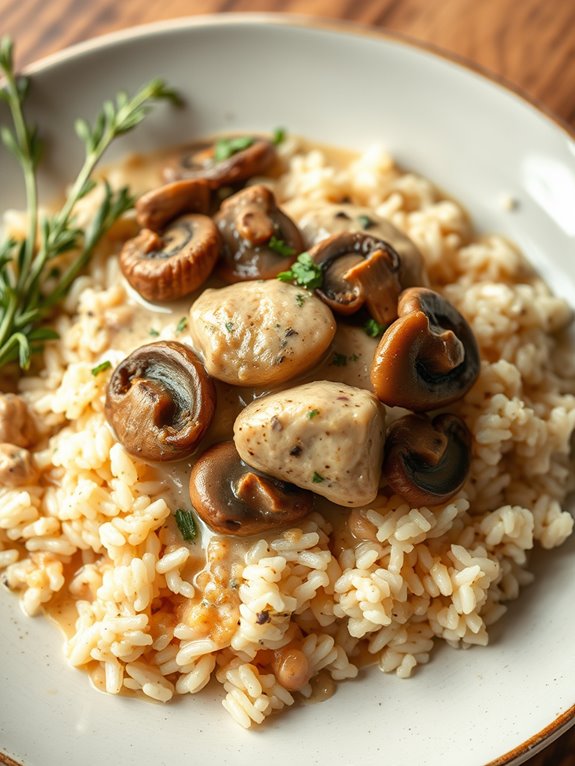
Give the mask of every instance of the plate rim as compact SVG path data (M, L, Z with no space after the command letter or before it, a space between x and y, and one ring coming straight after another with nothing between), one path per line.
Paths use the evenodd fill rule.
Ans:
M488 81L492 85L527 106L553 128L560 131L569 140L575 143L575 128L539 100L528 94L519 86L506 78L463 56L443 49L431 42L419 40L405 33L374 27L356 21L301 14L245 11L241 12L181 16L132 26L99 35L66 47L45 56L23 67L22 72L27 75L35 75L92 52L120 45L127 41L185 29L233 26L265 26L288 27L295 29L310 28L350 37L363 37L404 46L443 60L459 69ZM575 703L570 708L559 715L542 729L507 752L489 762L484 766L517 766L541 751L575 725ZM23 762L17 761L4 752L0 750L0 763L4 766L27 766Z

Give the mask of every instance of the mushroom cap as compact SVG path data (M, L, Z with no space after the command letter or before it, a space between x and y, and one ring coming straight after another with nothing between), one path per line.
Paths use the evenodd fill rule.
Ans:
M174 341L160 341L137 348L116 367L108 385L105 407L105 414L118 439L129 453L146 460L162 462L183 459L192 453L210 425L215 410L216 394L214 386L198 358L188 346Z
M452 304L437 293L426 288L410 288L401 294L398 306L398 319L386 330L379 343L371 368L371 381L375 392L380 400L389 406L399 406L418 412L426 411L442 407L463 397L476 381L480 370L480 358L476 339L468 323Z
M313 494L288 483L266 476L250 468L239 456L233 442L229 441L214 445L201 455L194 465L190 477L190 498L195 511L210 528L219 533L240 536L259 534L300 520L313 509Z
M306 200L305 207L295 200L287 205L286 210L297 222L307 247L311 247L331 236L348 232L364 232L376 239L383 240L393 247L400 257L399 279L402 289L414 286L428 286L429 282L421 253L413 241L387 220L375 214L371 208L348 203L330 203L322 202L311 206Z
M335 312L346 315L353 314L366 304L373 318L380 323L387 324L397 317L397 302L401 289L399 278L400 259L398 254L391 245L364 232L344 232L327 238L315 245L308 253L322 271L322 287L317 289L317 293Z
M135 204L138 224L142 227L160 233L165 225L178 216L184 213L191 213L208 214L210 207L210 188L207 182L203 180L186 179L166 184L150 191L141 196Z
M414 507L439 505L451 499L463 486L469 473L471 461L471 434L463 421L454 414L440 414L432 420L423 415L409 414L394 422L387 433L383 469L383 477L392 489Z
M228 283L254 279L271 279L289 268L303 248L303 240L295 223L277 207L274 195L265 185L256 185L248 187L225 200L214 219L220 232L223 242L222 257L219 264L218 273ZM273 238L280 243L279 247L284 249L284 254L270 245Z
M186 296L202 285L211 273L218 257L220 246L219 234L215 225L211 219L203 215L188 214L178 218L167 226L161 235L149 229L144 229L134 238L126 242L120 255L120 264L122 272L132 287L148 301L170 301Z
M164 168L163 175L166 182L170 182L182 179L201 179L206 181L212 189L244 181L267 170L277 157L276 148L270 140L256 136L246 148L235 152L225 159L217 160L215 156L215 152L218 139L196 143L179 152L175 158Z

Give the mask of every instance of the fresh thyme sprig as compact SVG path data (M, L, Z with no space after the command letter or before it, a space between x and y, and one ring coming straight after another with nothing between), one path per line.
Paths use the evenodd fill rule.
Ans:
M178 103L178 96L159 79L151 81L130 98L124 93L119 93L114 101L106 101L93 126L80 119L75 122L76 133L85 145L84 161L61 209L53 215L39 219L36 172L42 155L42 144L37 128L25 121L24 105L30 86L29 78L15 75L12 42L8 37L0 40L0 72L5 82L0 84L0 99L7 103L13 123L12 129L2 125L0 135L5 146L17 159L23 172L27 207L27 233L22 241L7 239L0 243L0 367L17 360L22 369L28 369L32 353L40 348L43 341L59 337L54 331L41 325L52 313L89 261L97 244L121 215L133 206L134 201L127 187L114 191L105 181L103 198L89 225L82 231L75 222L74 211L77 202L88 194L96 184L92 177L94 169L113 140L130 131L143 121L154 102L166 100ZM46 268L56 257L76 250L73 260L52 282L49 294L44 291L46 279L54 270Z

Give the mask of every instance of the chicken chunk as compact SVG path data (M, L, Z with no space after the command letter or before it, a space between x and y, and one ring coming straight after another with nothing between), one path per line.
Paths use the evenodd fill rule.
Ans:
M6 443L22 447L28 447L32 446L36 438L37 433L35 424L26 404L19 396L12 394L0 394L0 443Z
M378 492L384 443L384 409L371 392L334 382L316 381L256 400L241 412L234 424L234 441L241 458L251 466L268 474L314 492L339 505L357 507L373 501Z
M34 483L38 477L38 473L32 455L27 449L9 443L0 444L0 486L11 487L9 488L24 486Z

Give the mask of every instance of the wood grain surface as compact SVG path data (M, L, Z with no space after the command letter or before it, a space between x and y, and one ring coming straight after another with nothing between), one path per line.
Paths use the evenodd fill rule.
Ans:
M17 63L24 65L69 45L109 32L144 23L190 15L237 12L278 12L304 15L316 18L343 19L389 31L399 32L464 58L503 79L575 129L575 0L146 0L90 0L0 0L0 35L9 34L17 42ZM575 729L529 761L529 766L575 766Z

